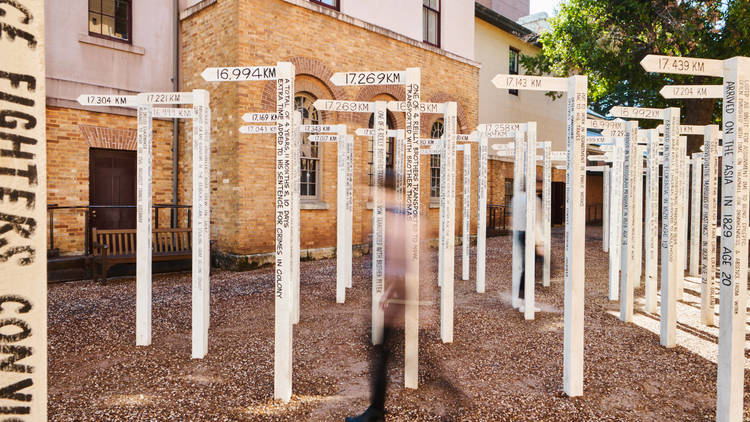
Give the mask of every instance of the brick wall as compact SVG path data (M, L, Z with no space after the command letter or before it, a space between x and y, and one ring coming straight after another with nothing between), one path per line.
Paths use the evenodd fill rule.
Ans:
M89 205L89 148L100 148L136 150L135 140L138 120L134 117L47 106L47 171L48 203L63 206ZM172 162L171 157L172 135L172 123L161 120L154 120L153 153L153 203L170 203L172 199ZM54 213L54 226L55 248L59 248L62 254L81 254L84 249L84 215L83 211L59 210Z
M207 83L199 77L204 68L210 66L270 65L280 61L291 61L297 67L296 92L306 91L318 98L370 101L376 99L403 100L404 87L335 87L328 81L333 72L360 70L390 70L418 66L422 68L422 101L457 101L459 105L459 133L468 133L477 125L477 106L478 68L341 21L335 18L277 0L253 1L224 0L216 3L182 21L183 74L185 90L200 88L210 90L212 105L212 235L220 251L246 255L271 252L274 246L274 193L275 137L271 135L241 135L237 131L243 113L273 110L275 105L275 82ZM321 201L314 210L303 209L301 213L301 241L303 249L336 246L336 145L322 146L322 166ZM366 243L371 230L371 212L366 205L369 200L367 138L358 137L355 141L354 243ZM421 188L422 206L429 220L424 229L424 237L434 237L437 233L438 208L429 209L429 160L425 155L421 163L422 181ZM368 114L322 113L323 124L346 123L351 129L365 127L369 118ZM190 158L182 158L186 169L181 175L181 186L186 198L190 196ZM422 118L422 136L428 136L431 123L441 116L427 115ZM462 155L458 153L457 160L457 193L461 192ZM182 157L191 152L188 129L182 140ZM474 177L472 201L472 226L475 226L476 182ZM403 128L403 114L395 113L397 128ZM461 211L461 195L456 195L457 217ZM476 159L472 171L476 175ZM474 145L473 158L478 153Z

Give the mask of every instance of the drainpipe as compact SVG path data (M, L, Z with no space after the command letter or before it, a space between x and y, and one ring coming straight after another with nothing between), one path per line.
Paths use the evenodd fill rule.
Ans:
M179 84L179 26L180 22L179 17L180 13L179 8L179 0L173 0L174 15L173 42L173 91L178 92L180 87ZM179 170L179 126L178 119L173 119L173 149L172 153L173 169L173 184L172 189L173 203L175 206L179 205L179 199L178 192L179 186L178 182ZM172 227L177 227L178 223L178 208L172 211Z

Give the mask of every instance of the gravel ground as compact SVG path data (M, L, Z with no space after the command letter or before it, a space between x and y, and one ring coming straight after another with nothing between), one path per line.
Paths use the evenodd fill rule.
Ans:
M335 304L335 260L302 263L301 321L294 331L293 398L288 405L273 402L273 322L272 269L238 273L217 271L212 275L209 353L204 360L190 360L190 274L155 275L153 279L153 344L148 347L135 347L135 280L122 279L103 286L88 281L49 286L49 418L56 421L163 420L185 421L274 420L310 420L335 421L362 411L369 403L369 357L370 257L355 258L353 288L348 290L346 304ZM456 300L454 344L441 344L439 333L439 299L435 273L437 253L431 250L424 253L421 298L436 304L420 308L420 389L403 389L403 355L395 356L390 369L391 387L386 405L388 420L555 421L681 421L714 419L716 394L716 365L683 347L662 349L657 335L634 324L625 324L607 312L619 309L607 300L608 255L601 251L601 229L589 228L586 255L585 396L571 399L562 394L563 332L563 231L553 230L551 287L536 286L537 301L542 310L532 322L510 307L511 237L488 239L487 292L481 295L474 292L474 280L460 281L460 248L456 248ZM745 420L750 420L750 372L745 374Z

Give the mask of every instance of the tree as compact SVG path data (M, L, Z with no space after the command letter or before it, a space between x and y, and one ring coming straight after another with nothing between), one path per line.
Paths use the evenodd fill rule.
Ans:
M524 56L521 60L528 73L565 76L571 73L587 74L589 78L589 98L595 111L604 114L614 105L653 107L680 106L684 124L704 125L720 120L721 112L719 101L710 99L682 100L666 100L657 93L666 84L722 84L719 78L646 73L639 64L642 58L648 54L724 59L736 56L750 56L750 2L746 0L711 0L705 1L679 0L567 0L561 4L558 15L550 19L550 29L539 36L542 52L536 56ZM690 140L688 151L697 150L696 140Z

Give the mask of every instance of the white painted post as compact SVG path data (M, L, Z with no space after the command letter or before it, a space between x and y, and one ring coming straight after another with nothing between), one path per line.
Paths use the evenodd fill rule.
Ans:
M152 293L152 156L152 104L139 104L137 113L138 119L137 152L137 210L136 233L136 346L142 346L151 345Z
M2 343L0 373L0 410L4 421L46 421L48 416L47 403L48 399L47 282L47 170L46 150L45 7L45 2L41 0L0 1L0 52L0 82L3 97L0 140L0 281L0 337Z
M625 124L626 128L624 140L623 195L622 228L621 253L622 257L621 263L620 304L620 319L625 322L632 322L633 310L633 296L635 273L635 241L634 230L635 221L634 217L635 209L635 184L640 175L640 170L636 168L639 161L636 157L637 145L637 122L628 120Z
M717 218L718 153L718 139L720 132L718 125L708 125L705 129L704 138L703 173L703 191L702 206L703 210L702 223L702 263L701 275L702 279L701 288L701 310L702 322L707 325L715 326L715 302L714 293L716 266L716 248L717 244L715 230Z
M463 212L462 235L462 279L465 281L469 280L470 272L470 216L471 194L471 144L464 144L465 146L463 157Z
M661 241L662 245L660 338L661 345L670 348L675 346L676 338L676 317L677 279L681 276L678 245L678 224L679 214L678 210L680 169L679 162L679 126L680 112L679 108L666 108L664 112L664 160L662 184L662 232Z
M678 243L677 247L679 264L678 268L677 289L677 300L683 300L684 292L685 271L687 270L687 234L688 230L687 211L687 204L681 204L678 207ZM686 154L686 137L681 136L679 144L679 163L680 167L679 180L679 198L684 198L686 202L689 196L689 169L688 158Z
M750 122L747 117L750 112L750 57L735 57L724 62L723 137L722 202L721 224L722 232L720 262L720 317L717 388L717 422L738 421L743 418L744 356L747 296L748 246L747 230L748 214L748 146L750 142Z
M478 196L477 239L476 287L477 293L484 293L486 288L486 227L488 171L488 138L483 132L475 132L475 136L479 137Z
M702 182L701 178L702 172L702 154L693 154L692 159L692 182L690 228L690 249L689 272L691 276L699 276L699 262L700 254L699 247L700 243L701 215L700 216L702 201L701 194Z
M403 205L404 197L404 137L405 135L403 130L398 130L398 134L395 141L395 154L394 163L396 179L395 188L397 195L400 209Z
M640 288L642 272L643 240L643 202L644 198L643 179L644 172L643 163L643 156L645 148L637 144L636 148L635 165L635 186L634 209L633 220L634 218L634 271L634 288Z
M609 227L610 193L610 167L608 166L604 168L603 177L603 213L602 236L602 248L604 252L609 252Z
M543 215L542 219L543 225L541 229L544 234L544 249L543 272L543 287L550 287L551 265L551 185L552 177L551 154L551 141L544 142L543 159L544 164L543 173L543 196L542 200L543 208Z
M445 208L444 215L446 219L443 265L441 289L441 338L444 343L452 343L453 337L454 291L455 269L455 211L456 177L456 144L457 122L457 103L453 102L445 103L443 147L443 154L445 173L441 173L441 180L445 180L444 189L441 193L441 208Z
M342 142L340 137L340 141L337 144L337 237L336 266L337 270L336 285L336 303L345 303L347 280L352 277L351 273L347 273L347 262L350 261L347 252L347 230L346 217L347 211L345 205L347 193L348 153L346 143ZM346 135L340 131L338 133L339 137Z
M346 213L345 218L346 232L345 247L348 258L345 264L345 272L348 276L347 281L347 287L351 289L353 280L352 274L353 256L353 201L354 179L354 135L346 135L347 156L346 163L347 163L346 180Z
M374 177L373 190L373 201L372 268L373 279L372 288L372 301L371 305L372 319L372 339L374 345L382 343L383 333L384 313L380 306L380 301L384 291L385 279L385 195L384 187L386 164L387 121L386 114L387 103L383 101L375 101L374 123L375 135L373 139L373 173Z
M513 190L513 205L511 213L513 224L514 239L512 245L512 297L514 301L519 297L520 289L520 281L521 273L523 269L521 265L523 254L522 246L515 239L515 232L522 229L516 221L521 218L517 214L518 210L518 200L523 182L524 172L523 160L525 152L525 132L518 131L515 135L514 144L514 167Z
M620 270L622 249L621 244L622 235L621 226L615 223L622 220L623 206L622 207L623 197L622 189L623 187L623 166L624 148L621 142L617 142L612 153L613 164L612 169L612 190L611 211L610 221L616 222L610 226L609 277L609 301L615 301L619 299Z
M525 286L524 307L524 320L533 320L535 312L535 250L536 244L535 240L536 220L536 122L528 122L527 127L527 136L525 148L525 161L524 165L525 175L526 205L526 216L525 257L524 282Z
M407 238L407 262L405 319L405 388L417 389L418 383L418 369L419 283L420 209L420 157L419 148L420 126L420 111L418 106L420 102L421 92L421 72L419 68L408 68L405 73L405 98L407 106L406 115L406 136L405 140L406 158L405 162L406 194L405 204L407 220L406 228Z
M193 125L193 200L192 225L193 229L192 242L192 358L202 359L208 353L208 334L210 315L209 303L210 299L210 147L210 120L211 116L209 96L208 90L193 90L193 108L194 112Z
M645 222L646 226L645 247L646 254L645 265L645 295L646 299L645 308L646 312L655 313L657 306L657 287L658 247L659 240L658 231L658 225L659 210L658 206L659 194L659 170L658 135L655 130L651 129L646 131L647 147L647 178L646 215Z
M300 257L301 229L300 225L301 165L301 154L300 150L302 142L302 134L299 128L303 123L301 111L295 110L293 113L293 122L294 128L293 132L292 161L292 178L293 182L292 193L292 256L292 289L290 290L292 305L292 320L293 324L297 324L300 319Z
M292 236L293 213L292 204L293 196L292 189L277 189L276 200L276 266L274 295L275 293L275 343L274 366L274 398L286 403L291 399L292 387L292 350L293 346L292 301ZM293 117L295 68L293 64L280 61L277 65L278 83L276 104L278 116L277 127L276 174L277 186L281 187L288 186L293 183L292 172L294 126Z

